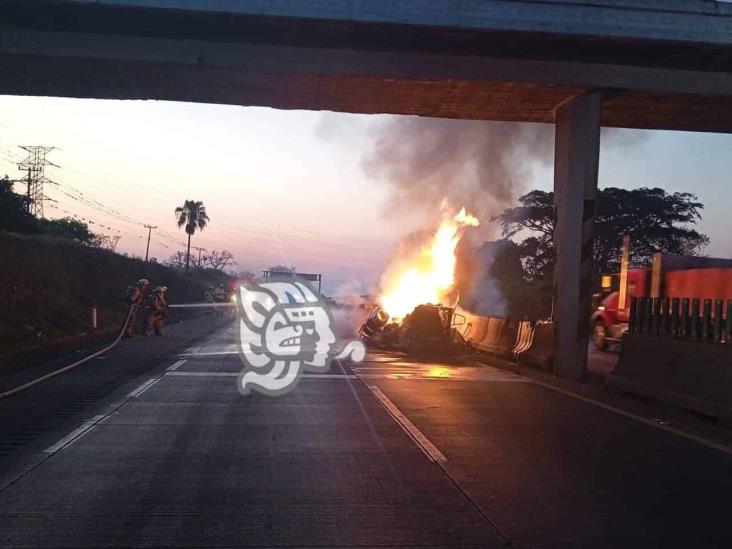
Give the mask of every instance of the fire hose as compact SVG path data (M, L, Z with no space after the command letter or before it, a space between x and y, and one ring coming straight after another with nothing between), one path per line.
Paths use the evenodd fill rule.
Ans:
M30 388L46 380L77 367L102 354L112 349L118 344L125 332L128 323L129 323L134 311L137 309L137 304L131 305L125 321L120 332L116 338L112 343L100 350L88 356L62 368L53 371L45 375L17 387L9 390L0 394L0 400L10 397L20 392Z

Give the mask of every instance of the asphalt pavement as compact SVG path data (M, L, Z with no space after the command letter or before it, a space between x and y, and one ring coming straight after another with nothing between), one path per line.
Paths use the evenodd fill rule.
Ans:
M103 357L0 403L0 547L334 547L523 546L570 544L590 546L728 546L732 538L726 505L732 486L732 456L726 452L555 389L515 373L476 363L414 362L397 354L371 353L361 365L334 364L329 373L304 375L295 391L282 396L241 395L236 388L240 367L235 326L228 317L209 316L170 326L165 338L139 338L124 342Z

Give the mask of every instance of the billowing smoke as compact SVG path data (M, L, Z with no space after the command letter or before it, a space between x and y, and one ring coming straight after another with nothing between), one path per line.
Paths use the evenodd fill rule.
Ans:
M481 220L480 234L493 237L497 229L490 219L515 203L517 198L528 189L532 169L536 163L550 162L553 153L552 126L544 124L527 124L403 117L384 120L372 128L372 147L362 158L362 167L366 175L387 185L391 191L384 209L388 217L408 209L426 214L427 219L436 219L444 199L455 209L464 206ZM469 238L461 242L457 271L461 307L475 313L490 316L505 316L507 307L496 281L489 274L496 250L481 246L483 238Z
M360 281L355 280L346 282L338 286L332 293L333 303L331 309L335 323L334 330L336 336L339 341L344 342L357 336L358 329L365 320L369 311L362 306L367 302L363 296L366 293Z
M489 273L498 249L482 244L488 238L497 236L497 226L490 220L505 209L515 205L518 197L530 190L533 168L552 163L554 150L554 125L544 124L441 119L406 116L378 118L369 128L369 147L362 157L361 165L366 176L387 186L390 191L385 206L386 217L419 213L432 225L440 218L444 200L453 208L465 207L481 220L481 227L461 243L457 269L461 282L461 304L476 313L491 316L504 316L507 303ZM324 139L352 140L357 123L341 124L335 115L325 115L315 134ZM607 146L636 146L646 138L642 133L619 130L603 130L603 143ZM422 242L419 237L431 233L419 231L403 241L390 264L409 251L404 248L419 246Z
M506 318L508 311L508 304L499 287L498 282L491 274L493 266L500 253L509 244L506 240L492 241L486 241L479 244L465 238L460 244L457 251L456 285L460 293L460 304L462 308L479 315Z
M408 207L420 209L437 217L443 198L456 208L464 206L479 217L484 224L514 202L526 188L533 163L550 161L553 150L552 125L422 118L416 117L398 117L381 121L372 128L373 147L362 158L362 167L367 176L385 183L391 190L385 214L396 214Z
M385 207L387 215L399 214L408 209L419 209L431 215L430 219L438 219L443 198L456 209L464 206L479 217L483 228L490 227L490 220L506 208L515 205L516 199L531 188L532 168L540 164L548 165L553 161L554 147L554 126L550 124L441 119L407 116L381 119L370 128L371 147L362 158L361 165L366 175L389 186L391 192ZM635 147L648 137L642 132L603 128L602 141L606 148ZM324 135L333 131L332 124L323 124L320 130Z

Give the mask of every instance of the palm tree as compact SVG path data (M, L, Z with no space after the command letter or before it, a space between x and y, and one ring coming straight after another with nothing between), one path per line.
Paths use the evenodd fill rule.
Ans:
M182 206L175 209L175 213L177 220L177 224L179 228L185 225L185 231L188 236L188 241L186 257L186 271L189 270L190 253L191 243L191 236L198 230L203 230L209 221L205 207L201 201L186 200Z

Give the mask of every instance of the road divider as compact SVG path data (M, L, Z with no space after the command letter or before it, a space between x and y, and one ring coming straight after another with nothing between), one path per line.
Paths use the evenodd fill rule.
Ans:
M534 327L534 332L529 347L518 355L518 363L537 367L544 371L551 371L553 365L554 345L554 323L549 321L538 321Z
M635 333L624 334L618 365L606 379L608 385L617 389L662 401L716 418L726 425L732 424L732 347L725 343L720 344L699 340L676 339L649 333Z
M526 351L531 345L533 340L534 330L530 321L521 321L518 330L516 341L511 353L514 360L518 361L522 353Z
M507 320L504 324L497 340L494 350L495 353L505 358L510 358L516 343L520 322L512 320Z

